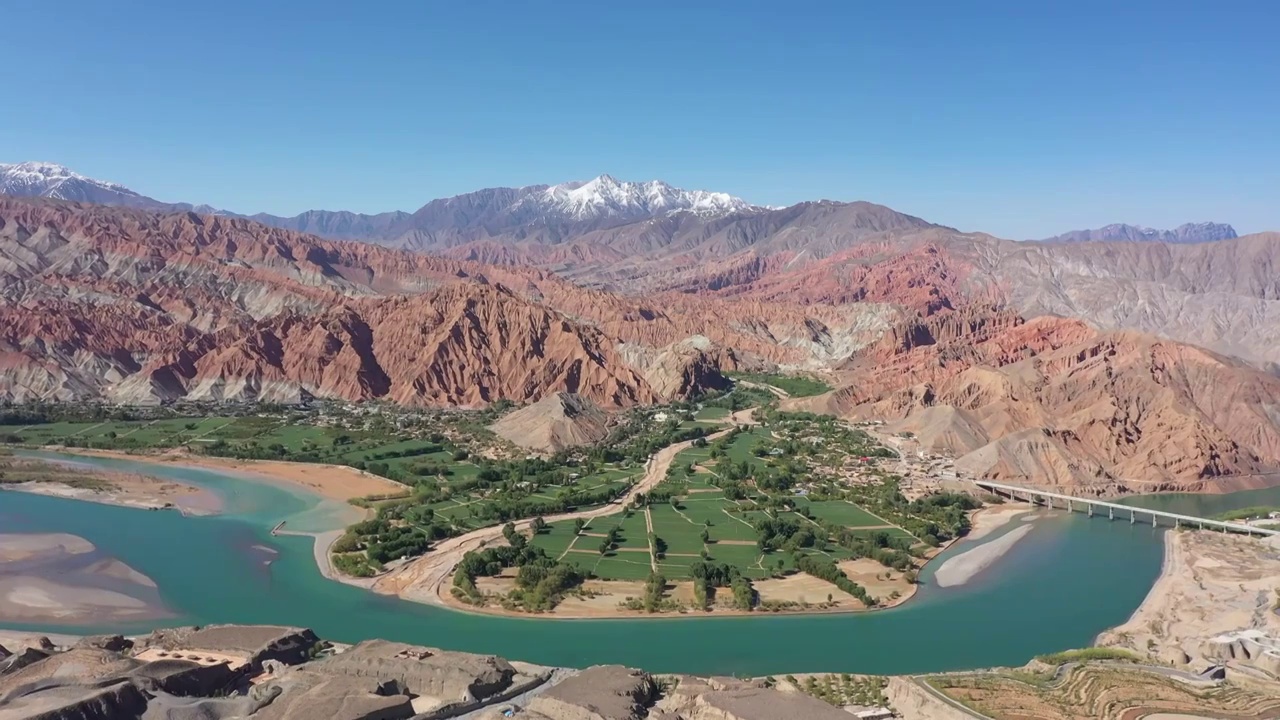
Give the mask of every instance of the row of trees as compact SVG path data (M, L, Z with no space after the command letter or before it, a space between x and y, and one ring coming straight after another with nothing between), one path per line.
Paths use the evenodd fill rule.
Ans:
M835 584L838 588L861 601L865 605L869 607L876 605L878 600L870 596L862 586L853 581L838 568L834 562L829 559L800 554L796 557L798 570Z
M661 608L666 585L666 580L664 576L655 571L650 574L646 581L644 591L644 596L642 600L642 604L645 611L651 613L658 611Z
M456 568L453 582L454 594L474 602L481 598L475 583L477 577L499 575L505 568L517 566L516 587L507 597L529 611L540 612L552 609L567 592L581 585L585 577L576 567L556 561L539 548L521 541L512 545L492 548L467 553ZM522 540L524 536L513 534Z

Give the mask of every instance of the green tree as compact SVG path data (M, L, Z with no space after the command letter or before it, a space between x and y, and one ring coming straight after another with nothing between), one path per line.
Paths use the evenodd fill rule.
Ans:
M531 523L531 527L535 535L544 533L548 525L542 516L536 516Z
M703 544L708 544L711 540L710 535L708 530L704 527L700 534L700 538Z
M574 523L574 532L575 536L581 535L586 524L585 520L581 518L575 518Z

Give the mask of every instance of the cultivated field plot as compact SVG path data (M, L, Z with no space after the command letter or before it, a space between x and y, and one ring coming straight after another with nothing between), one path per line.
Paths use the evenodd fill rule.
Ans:
M313 448L322 453L342 453L347 446L336 446L332 443L337 436L328 428L318 427L310 425L291 425L284 424L265 429L263 433L255 437L261 445L279 444L292 452L299 452Z
M617 547L632 550L648 550L647 527L643 513L638 511L627 511L629 512L592 519L584 531L585 535L597 537L586 537L581 540L578 548L596 551L600 541L612 528L618 530Z
M817 518L850 528L873 527L886 526L885 521L875 516L858 506L844 501L831 501L809 502L797 499L796 506L808 505L811 513Z
M214 431L228 424L234 418L222 417L198 417L143 421L63 422L44 424L10 430L23 443L40 445L53 444L102 445L125 448L169 447L186 442Z
M667 544L667 554L685 554L696 556L705 548L700 536L704 529L704 525L692 523L669 505L654 505L648 509L651 516L654 534Z
M592 568L592 572L598 577L603 579L622 580L642 580L648 577L652 571L650 556L646 553L633 553L623 552L600 557ZM570 554L577 556L576 552Z
M492 523L475 518L478 503L465 500L457 500L451 499L427 505L434 511L436 516L448 519L455 525L464 529L472 529Z
M726 449L725 456L728 460L737 463L746 461L756 470L764 466L762 460L754 456L751 451L760 440L767 439L767 431L759 427L753 427L735 436Z
M695 413L695 419L701 421L718 421L727 418L730 414L730 409L721 407L705 407Z
M598 541L593 544L589 542L592 538L580 538L573 533L573 523L557 523L548 526L540 533L531 538L531 545L542 549L553 558L559 557L575 545L576 541L583 540L584 549L596 550L598 546Z
M751 574L746 572L749 567L757 566L762 554L754 543L745 545L741 544L714 543L707 547L709 554L713 561L720 562L739 567L746 574Z
M706 527L713 540L741 540L754 542L756 535L755 529L725 510L734 507L734 503L723 498L709 495L705 496L696 494L682 501L678 512L691 523L700 529Z
M804 397L822 394L831 391L832 387L824 382L811 377L774 374L746 373L731 373L730 376L761 385L765 385L780 389L792 397Z

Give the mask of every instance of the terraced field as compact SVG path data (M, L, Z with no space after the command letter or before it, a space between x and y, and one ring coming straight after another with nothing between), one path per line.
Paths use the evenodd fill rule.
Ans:
M1108 664L1085 664L1071 667L1060 681L1028 674L1018 678L1009 674L983 673L929 677L927 682L951 698L989 717L1022 720L1135 720L1157 713L1234 720L1280 717L1280 697L1265 695L1234 684L1196 687L1160 674Z

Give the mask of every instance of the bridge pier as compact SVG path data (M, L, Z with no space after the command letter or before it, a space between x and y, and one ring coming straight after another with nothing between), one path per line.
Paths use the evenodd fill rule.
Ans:
M1114 507L1108 507L1109 515L1109 520L1114 520Z
M1068 512L1072 512L1073 510L1073 504L1072 500L1068 499L1067 502L1067 508Z
M1152 517L1152 526L1155 527L1157 526L1157 517L1153 512Z
M1136 523L1136 510L1131 510L1131 525Z
M1093 505L1092 503L1088 503L1087 510L1089 518L1093 516Z

